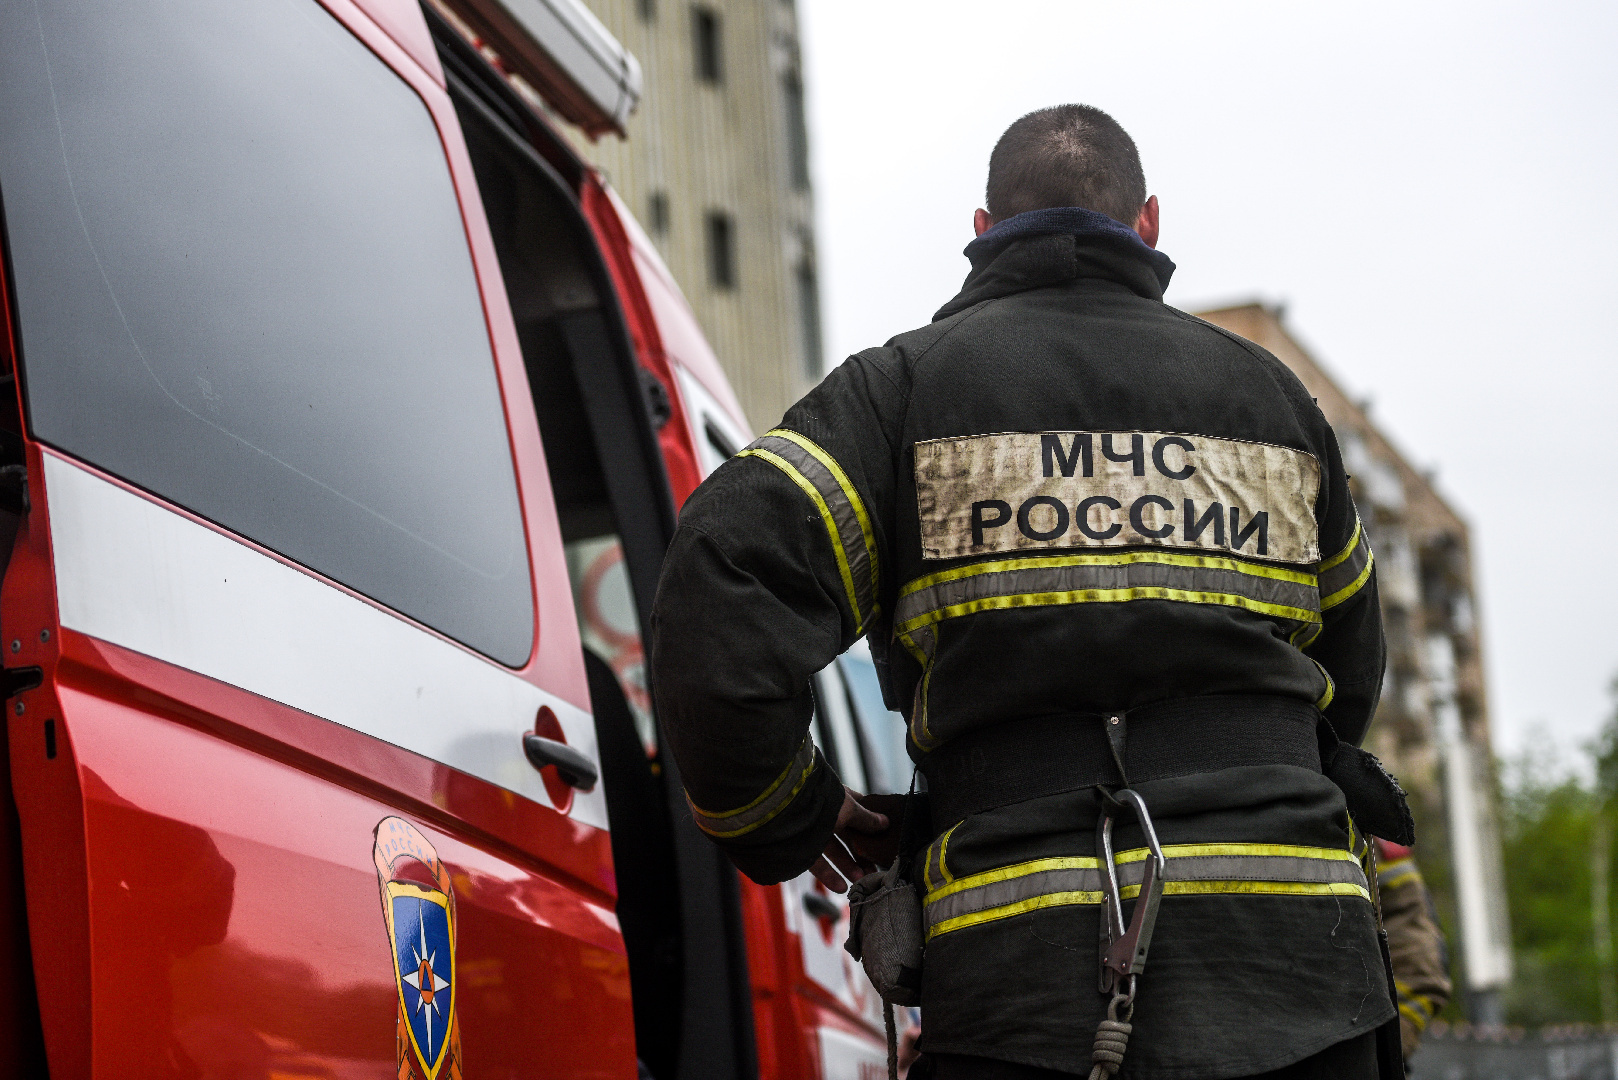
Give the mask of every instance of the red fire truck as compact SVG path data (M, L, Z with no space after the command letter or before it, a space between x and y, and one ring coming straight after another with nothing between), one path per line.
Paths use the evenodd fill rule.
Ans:
M623 205L551 126L619 127L639 88L635 63L575 0L458 0L424 10L413 0L8 0L0 6L0 546L6 766L0 780L0 1076L346 1077L863 1078L883 1071L876 997L842 952L844 905L805 878L767 889L740 879L689 822L674 764L660 749L641 662L648 611L677 508L705 473L750 439L742 413L677 286ZM897 791L909 767L867 659L851 653L817 677L816 736L852 786Z

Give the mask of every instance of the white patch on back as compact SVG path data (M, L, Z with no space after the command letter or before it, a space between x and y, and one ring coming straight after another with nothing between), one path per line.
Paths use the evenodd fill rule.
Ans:
M1320 483L1320 467L1314 455L1280 446L1197 435L1139 431L1002 433L915 443L915 469L923 558L933 560L1011 551L1148 545L1205 550L1295 564L1314 564L1320 557L1314 506Z

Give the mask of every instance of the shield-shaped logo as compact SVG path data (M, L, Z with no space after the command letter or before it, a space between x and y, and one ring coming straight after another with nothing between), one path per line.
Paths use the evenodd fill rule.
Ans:
M459 1080L461 1073L458 1018L455 1008L456 973L455 950L456 931L454 895L449 876L431 844L417 828L399 817L384 818L375 829L374 861L378 871L384 919L392 952L399 1006L397 1039L398 1075L402 1080Z

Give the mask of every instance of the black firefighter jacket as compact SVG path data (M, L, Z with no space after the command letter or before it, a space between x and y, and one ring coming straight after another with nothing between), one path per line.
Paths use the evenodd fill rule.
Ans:
M737 458L720 467L687 501L666 561L653 618L655 698L697 822L753 880L769 884L805 872L830 838L843 787L810 740L812 675L866 634L917 761L965 736L982 740L1019 726L1197 700L1239 705L1204 767L1134 784L1152 808L1170 867L1123 1075L1146 1078L1236 1077L1275 1069L1375 1027L1393 1016L1356 837L1341 794L1312 761L1263 756L1324 714L1344 741L1362 741L1380 690L1385 655L1372 561L1331 428L1295 376L1265 350L1161 302L1173 264L1115 221L1077 208L1023 214L993 227L967 249L973 271L931 324L850 358ZM1099 904L1094 789L1055 793L932 823L936 836L914 868L925 895L924 1048L1085 1073L1105 999L1097 990ZM1141 832L1121 822L1116 844L1124 882L1139 881ZM1155 733L1195 756L1201 726L1181 716ZM1230 743L1257 756L1247 765L1225 761Z

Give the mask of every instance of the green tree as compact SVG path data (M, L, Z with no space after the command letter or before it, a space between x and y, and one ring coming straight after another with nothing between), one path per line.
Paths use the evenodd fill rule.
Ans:
M1618 712L1614 712L1595 744L1587 748L1594 765L1595 783L1586 782L1552 755L1531 749L1503 764L1503 844L1516 973L1506 999L1509 1020L1528 1025L1602 1021L1603 964L1598 961L1592 893L1601 891L1592 875L1599 865L1609 874L1615 858L1613 830L1598 823L1599 814L1610 824L1618 804ZM1607 889L1608 923L1618 922ZM1617 678L1612 691L1618 699ZM1605 967L1610 980L1610 957Z
M1518 759L1509 764L1503 810L1504 854L1516 973L1506 1001L1510 1021L1530 1025L1576 1021L1595 1022L1600 1019L1598 973L1592 946L1590 839L1596 804L1595 792L1575 777L1552 779L1530 762Z

